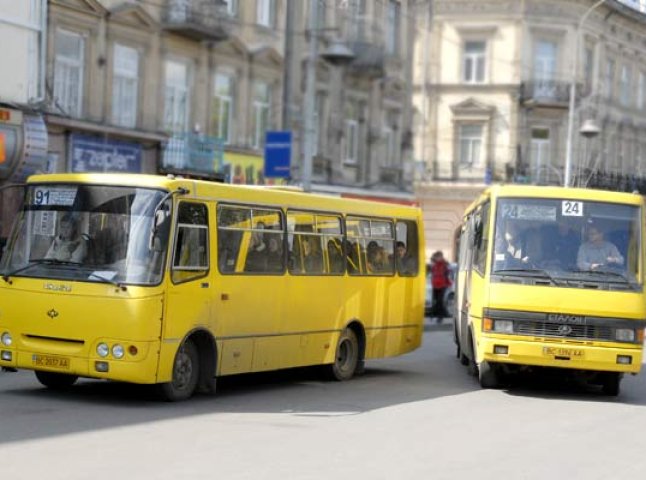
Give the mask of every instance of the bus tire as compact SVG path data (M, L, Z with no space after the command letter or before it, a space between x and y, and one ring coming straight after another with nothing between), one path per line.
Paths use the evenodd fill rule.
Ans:
M620 391L620 385L622 377L620 373L614 372L607 372L603 374L602 381L602 390L603 394L607 396L611 396L615 397L619 395Z
M62 390L70 387L78 380L78 376L74 375L52 372L41 371L35 370L35 376L39 382L46 387L55 390Z
M500 376L499 367L495 364L485 361L484 361L479 365L478 372L478 376L479 382L481 387L485 389L495 389L500 387Z
M345 381L351 379L355 373L359 362L359 342L356 334L352 329L346 328L340 334L336 348L335 359L334 363L328 366L328 377L333 380L340 381Z
M172 378L170 382L159 384L159 393L162 399L170 402L186 400L192 396L196 389L199 378L199 357L197 349L193 341L188 338L178 350L173 363L173 367Z

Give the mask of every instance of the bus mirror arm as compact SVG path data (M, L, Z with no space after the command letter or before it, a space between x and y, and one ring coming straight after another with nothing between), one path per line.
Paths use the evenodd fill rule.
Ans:
M159 227L164 224L166 220L166 216L162 209L166 201L174 195L185 195L190 193L188 189L181 187L176 190L167 193L157 204L153 213L153 221L150 234L149 245L149 250L159 252L163 251L164 246L162 244L161 237L159 234Z

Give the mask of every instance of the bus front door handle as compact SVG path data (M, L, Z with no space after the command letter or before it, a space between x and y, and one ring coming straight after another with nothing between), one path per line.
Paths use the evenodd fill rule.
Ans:
M201 284L201 288L207 288L209 287L209 283L208 282L204 282L202 283Z

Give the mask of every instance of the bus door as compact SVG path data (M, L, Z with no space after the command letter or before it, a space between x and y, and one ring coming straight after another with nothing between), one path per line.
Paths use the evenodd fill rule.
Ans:
M290 349L285 348L284 311L287 294L285 287L286 254L283 213L280 209L261 206L230 205L220 204L217 212L218 230L218 286L216 311L218 338L222 344L219 371L223 375L280 368L288 364L286 358Z
M172 245L170 283L168 290L166 312L163 328L162 349L162 359L160 363L160 375L169 375L176 348L188 332L197 327L207 327L213 330L212 306L213 292L212 277L210 273L210 256L209 249L210 235L209 226L212 222L207 204L197 202L181 201L178 205Z

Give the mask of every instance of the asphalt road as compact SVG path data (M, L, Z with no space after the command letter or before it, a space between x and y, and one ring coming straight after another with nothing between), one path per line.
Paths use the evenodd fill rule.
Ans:
M345 383L323 382L312 369L232 378L221 381L217 397L197 397L185 403L169 404L156 401L148 388L86 380L63 394L42 389L31 372L0 373L0 479L241 479L317 479L348 478L357 479L460 478L495 479L617 479L644 478L646 466L643 435L646 430L646 375L625 378L620 398L610 400L595 389L574 383L563 377L529 377L502 391L482 390L454 357L450 331L436 329L426 332L422 349L404 357L368 362L365 375Z

